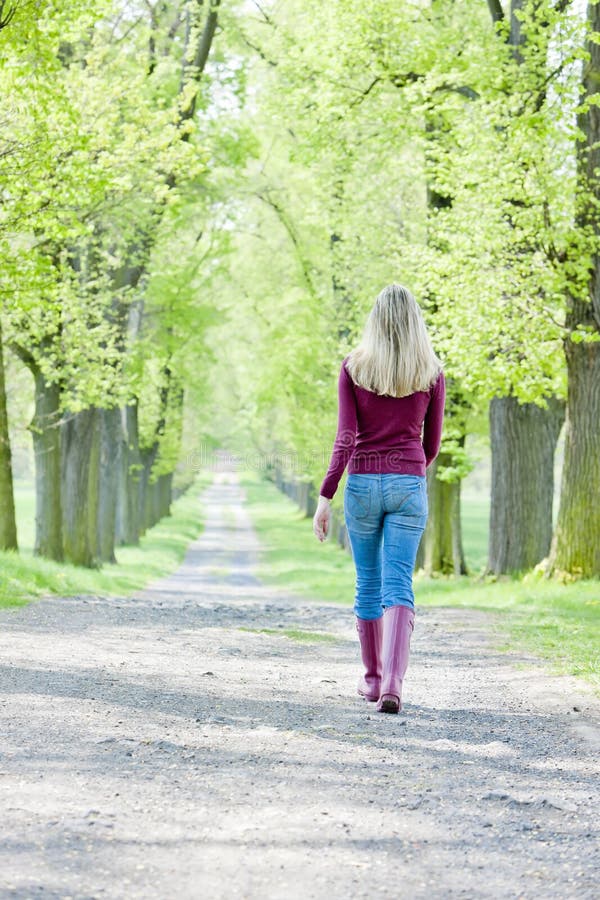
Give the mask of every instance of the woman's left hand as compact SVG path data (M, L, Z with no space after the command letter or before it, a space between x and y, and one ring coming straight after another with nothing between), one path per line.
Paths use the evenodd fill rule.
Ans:
M313 520L313 530L319 541L323 542L328 534L330 525L331 513L330 502L328 498L320 496L317 508Z

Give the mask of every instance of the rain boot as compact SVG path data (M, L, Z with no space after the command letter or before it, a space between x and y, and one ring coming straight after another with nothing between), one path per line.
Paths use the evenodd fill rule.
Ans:
M414 610L406 606L394 606L386 609L383 616L382 674L381 689L381 695L377 707L377 711L397 714L402 707L402 684L408 665L410 644L410 640L414 624Z
M381 664L381 655L383 631L383 617L373 620L366 620L356 617L356 626L359 637L362 661L365 667L365 674L360 678L358 686L358 693L371 702L379 700L382 669Z

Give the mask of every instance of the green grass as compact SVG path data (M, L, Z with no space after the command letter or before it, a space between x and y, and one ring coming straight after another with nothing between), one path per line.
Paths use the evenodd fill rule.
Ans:
M35 513L36 509L35 492L35 483L31 480L16 479L14 483L14 490L17 524L18 543L20 550L32 552L35 540Z
M520 580L500 580L490 583L484 583L465 578L456 580L436 579L423 579L416 582L417 604L428 607L449 606L470 609L486 610L499 616L496 627L502 648L520 646L552 661L555 670L560 673L584 676L600 690L600 581L583 581L566 585L531 574Z
M172 505L172 515L163 519L143 536L138 547L121 547L116 550L117 564L106 564L99 570L90 570L63 563L57 563L34 556L31 549L33 541L34 502L32 506L32 489L29 485L17 484L15 492L18 531L21 553L0 552L0 607L17 606L43 595L54 594L65 596L88 594L102 596L118 594L125 596L143 587L149 582L174 570L180 563L190 542L198 536L203 526L202 510L199 501L199 493L212 481L212 472L201 472L193 486Z
M295 629L250 628L241 626L238 630L246 632L283 636L292 640L305 643L332 642L337 642L337 638L331 634L318 632L311 632Z
M416 603L423 607L451 607L487 611L495 615L496 634L501 646L526 649L551 661L556 672L583 676L600 689L600 581L588 581L560 584L532 574L521 580L429 579L418 576L415 580ZM351 556L329 540L320 545L312 532L311 520L305 518L293 502L255 472L244 473L242 481L247 493L249 510L263 546L257 575L267 583L281 586L285 591L310 599L331 601L352 606L354 592L354 568ZM482 523L487 521L487 503L467 500L463 520L466 555L474 567L477 558L485 562L485 538L488 526L481 537Z
M258 577L266 583L277 585L301 596L336 602L344 602L354 594L354 570L351 558L332 541L319 544L313 533L310 520L306 519L291 500L281 493L269 482L261 480L257 473L249 472L241 475L241 482L246 491L249 510L260 538L263 549L258 568Z
M489 515L489 499L486 497L482 499L465 493L462 498L461 509L461 525L466 564L469 570L476 573L482 572L486 568L488 551Z

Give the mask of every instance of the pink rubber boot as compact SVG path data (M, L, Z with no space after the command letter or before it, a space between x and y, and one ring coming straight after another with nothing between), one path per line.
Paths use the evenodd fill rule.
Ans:
M390 713L398 713L402 706L402 684L408 665L410 644L410 640L414 625L414 610L406 606L394 606L386 609L383 618L382 675L381 694L376 711Z
M380 694L382 668L381 657L383 630L383 617L373 620L364 620L356 617L356 626L359 637L362 661L365 667L365 675L360 678L357 692L369 701L378 701Z

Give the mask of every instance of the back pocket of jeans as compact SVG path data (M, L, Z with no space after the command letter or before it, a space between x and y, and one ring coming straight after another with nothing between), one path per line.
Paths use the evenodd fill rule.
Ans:
M424 479L414 483L409 482L402 486L395 486L392 495L392 499L393 511L405 516L426 516L428 513L428 503L426 483Z
M364 518L369 515L371 502L370 488L358 488L347 484L345 489L344 498L344 510L346 515L357 519Z

